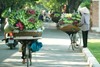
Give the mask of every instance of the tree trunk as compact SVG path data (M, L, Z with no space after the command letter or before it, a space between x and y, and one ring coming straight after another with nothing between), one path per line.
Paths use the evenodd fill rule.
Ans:
M77 11L77 9L80 4L83 0L68 0L68 5L67 9L68 7L67 12L72 13L74 12L72 11Z

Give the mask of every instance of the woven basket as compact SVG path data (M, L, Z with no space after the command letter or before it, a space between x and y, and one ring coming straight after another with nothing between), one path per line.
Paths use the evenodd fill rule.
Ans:
M60 18L60 16L58 17L52 17L52 21L56 23L58 23L58 22Z
M14 36L14 37L19 36L31 36L38 37L42 36L42 32L32 31L21 31L17 32L13 32Z
M67 24L59 26L59 29L65 32L77 32L81 29L80 28L71 24Z

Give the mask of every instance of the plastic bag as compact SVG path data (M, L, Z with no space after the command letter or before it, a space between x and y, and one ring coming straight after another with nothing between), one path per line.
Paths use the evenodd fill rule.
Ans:
M38 51L42 48L43 44L42 43L37 41L35 42L33 41L31 45L31 49L33 53L34 52Z

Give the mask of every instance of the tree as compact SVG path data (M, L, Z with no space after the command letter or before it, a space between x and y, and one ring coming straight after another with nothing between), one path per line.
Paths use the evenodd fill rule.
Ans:
M88 7L86 8L90 9L90 6L92 1L90 0L85 0L79 5L82 7Z
M5 10L7 8L11 7L12 9L16 9L22 7L24 3L25 4L27 2L29 2L35 4L36 1L39 1L37 0L0 0L0 6L1 8L0 9Z
M83 0L39 0L40 3L44 5L43 6L49 10L52 9L55 11L61 12L61 8L65 3L67 6L67 11L65 12L73 12L73 10L77 10L78 7Z
M58 11L59 13L60 9L61 4L57 1L59 0L39 0L40 3L48 10Z
M68 0L68 11L66 11L72 13L73 11L77 11L77 9L81 2L82 4L83 0Z
M37 0L0 0L0 18L2 18L1 15L4 10L10 7L12 8L10 9L16 9L20 8L27 2L34 4L35 4L36 1L39 1ZM3 22L3 21L2 20L2 22Z

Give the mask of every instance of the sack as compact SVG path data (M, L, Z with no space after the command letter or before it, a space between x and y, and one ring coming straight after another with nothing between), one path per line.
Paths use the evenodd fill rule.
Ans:
M6 22L6 23L4 27L4 31L7 33L11 32L15 29L14 28L11 24L10 25L7 19Z
M17 51L22 52L22 44L18 44L19 46L19 50Z
M33 41L31 45L31 49L33 53L34 52L39 51L42 47L43 46L41 42L36 41L36 42Z

